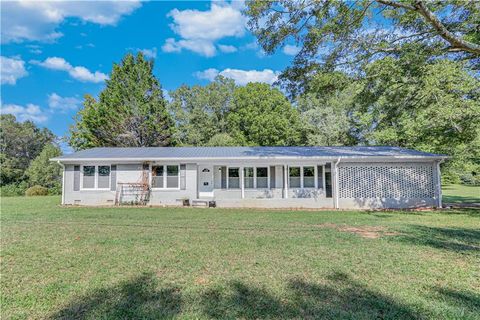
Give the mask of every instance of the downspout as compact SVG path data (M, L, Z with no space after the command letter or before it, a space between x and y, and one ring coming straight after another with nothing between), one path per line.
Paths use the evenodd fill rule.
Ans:
M62 197L61 204L64 205L65 203L65 165L59 161L56 162L61 165L63 170L62 171Z
M441 177L440 164L444 162L446 160L444 159L440 159L437 163L437 185L437 194L438 198L437 200L438 208L442 209L442 198L441 181Z
M339 195L338 181L339 183L338 174L338 165L340 162L341 158L338 158L334 165L335 178L334 182L335 182L334 190L335 195L334 200L334 208L337 209L339 208L339 198L338 193Z

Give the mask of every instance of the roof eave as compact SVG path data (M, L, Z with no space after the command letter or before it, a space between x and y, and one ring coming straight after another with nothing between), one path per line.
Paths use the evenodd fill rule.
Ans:
M435 160L445 159L444 160L451 158L445 155L438 155L414 156L410 155L402 156L394 156L386 155L384 156L303 156L305 157L297 156L271 156L243 157L240 158L241 160L266 160L270 159L273 160L317 160L333 159L352 160L359 159L383 160L387 159L410 160L420 159L424 160L428 159ZM221 161L225 161L240 160L238 158L226 157L152 157L130 158L126 157L116 158L68 158L56 157L49 160L66 163L69 162L103 161L118 162L129 162L136 161L140 162L151 161L206 161L210 160Z

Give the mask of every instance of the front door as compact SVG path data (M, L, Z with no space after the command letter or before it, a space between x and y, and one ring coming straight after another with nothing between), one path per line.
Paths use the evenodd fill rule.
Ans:
M205 197L210 198L214 197L213 188L213 166L203 165L199 165L198 168L199 172L198 177L198 184L199 198Z

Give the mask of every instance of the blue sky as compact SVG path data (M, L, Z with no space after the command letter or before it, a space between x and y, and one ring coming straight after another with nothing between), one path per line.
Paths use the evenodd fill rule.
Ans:
M155 59L155 73L165 90L172 90L183 84L207 84L218 73L232 78L240 85L253 81L272 83L279 72L290 63L297 49L294 45L288 46L271 56L265 56L246 27L245 19L240 12L243 8L243 3L239 1L227 2L191 1L147 2L126 1L92 2L83 1L31 2L7 2L1 1L1 95L2 113L14 113L20 121L31 120L50 129L59 136L65 136L81 103L84 94L97 95L101 90L114 62L119 62L126 53L142 50L147 56Z

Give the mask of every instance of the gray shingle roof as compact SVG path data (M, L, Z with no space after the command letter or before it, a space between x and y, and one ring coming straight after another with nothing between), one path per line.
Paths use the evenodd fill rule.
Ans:
M313 147L150 147L128 148L111 147L103 148L95 148L84 150L52 159L53 160L98 160L102 159L109 160L126 160L124 159L137 160L178 159L202 159L217 158L228 159L251 158L302 158L306 157L319 158L339 158L391 157L400 158L444 158L446 156L397 147L381 146L330 147L324 147L317 146Z

